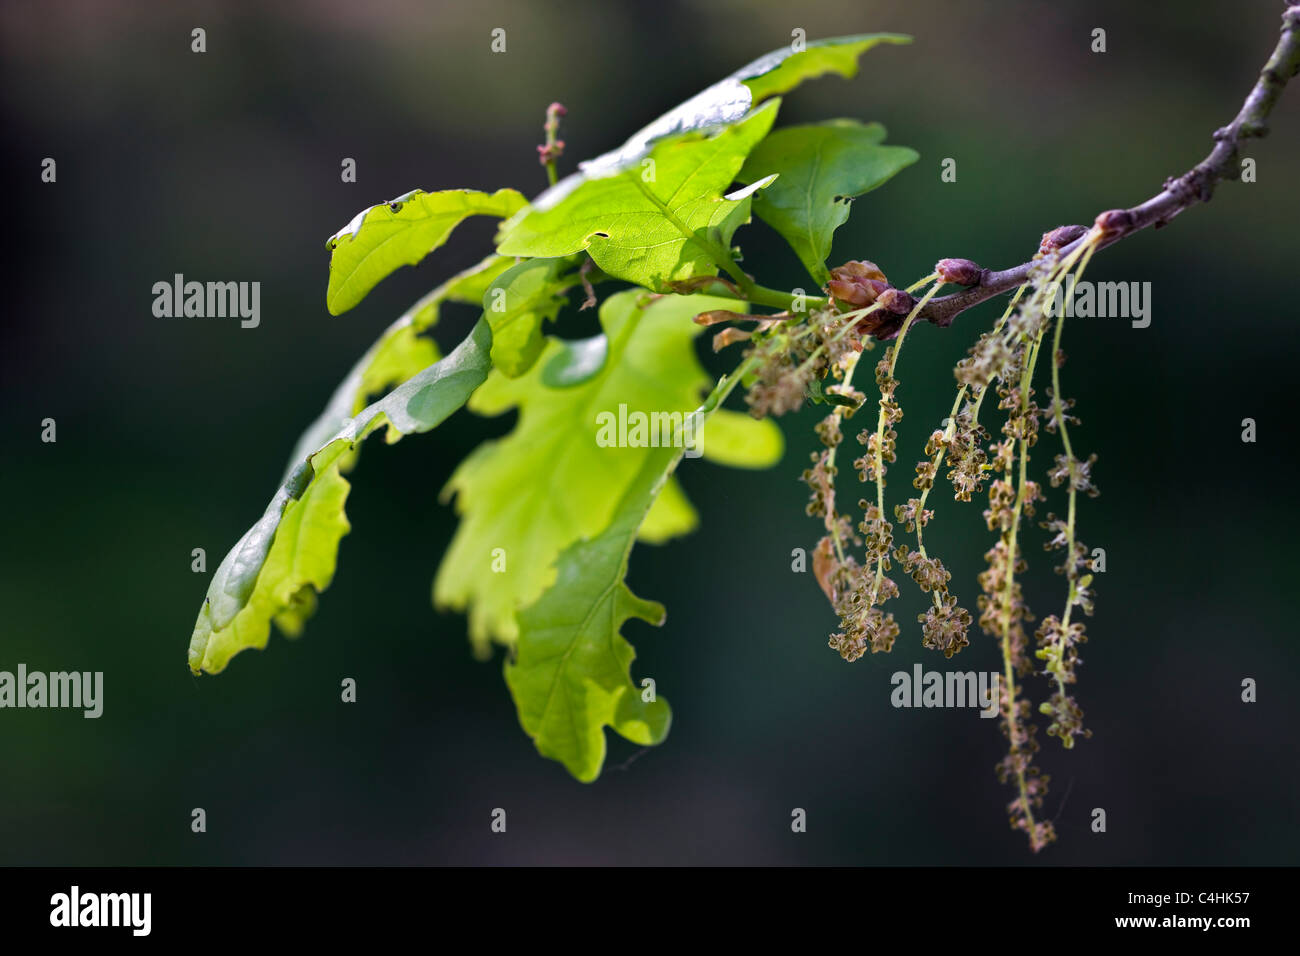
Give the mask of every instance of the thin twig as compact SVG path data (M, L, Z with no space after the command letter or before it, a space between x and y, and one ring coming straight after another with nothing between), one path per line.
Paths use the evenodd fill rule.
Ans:
M1281 37L1234 120L1214 133L1215 146L1203 161L1181 176L1167 179L1161 192L1136 207L1102 213L1097 219L1107 218L1106 236L1097 246L1103 248L1149 226L1162 227L1184 210L1198 203L1209 201L1220 181L1240 178L1240 147L1244 140L1266 136L1268 129L1266 121L1288 81L1300 71L1300 4L1292 4L1283 12ZM979 284L957 293L934 299L921 312L920 317L940 327L949 326L958 314L997 295L1015 289L1025 282L1033 265L1032 261L1001 271L984 271ZM1080 238L1061 249L1062 255L1067 255L1086 239Z

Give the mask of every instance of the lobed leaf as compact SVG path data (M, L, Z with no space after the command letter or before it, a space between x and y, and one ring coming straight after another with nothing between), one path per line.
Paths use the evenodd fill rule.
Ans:
M335 568L340 540L350 529L343 508L350 485L339 473L340 461L373 431L387 424L390 444L402 435L430 430L459 408L486 378L490 367L491 332L482 319L454 351L351 418L294 466L261 518L228 553L215 572L191 637L188 658L192 672L220 673L233 655L245 649L266 647L273 619L287 636L296 636L314 605L315 594L329 585Z
M437 345L426 333L439 321L441 305L446 302L480 305L487 286L512 264L512 260L491 254L476 265L454 276L421 298L389 327L354 366L332 395L324 410L300 437L291 456L286 476L349 420L381 393L413 376L438 361L440 355ZM355 452L340 461L340 470L346 472L352 466Z
M662 605L637 598L624 583L631 543L654 495L643 480L629 489L609 528L593 539L571 545L558 559L555 584L532 606L519 615L521 632L517 656L505 666L505 678L515 701L521 724L543 756L560 761L579 781L590 782L600 774L606 750L605 725L638 745L658 744L666 736L672 711L662 696L646 703L628 673L636 652L620 632L623 624L634 617L659 626L666 616ZM677 459L670 449L661 449L643 468L643 475L657 475L662 482L665 458Z
M579 281L572 268L579 263L569 258L527 259L507 269L492 281L483 296L484 313L491 325L493 335L492 356L494 366L510 377L518 377L532 367L544 345L542 326L544 320L554 320L565 301L564 293Z
M671 709L661 696L647 701L629 673L636 652L621 633L624 623L635 618L660 626L666 616L662 605L636 597L625 583L630 551L661 492L672 486L670 477L682 458L683 448L655 448L641 462L614 509L607 528L593 538L572 543L558 558L554 583L537 601L517 615L520 631L515 655L505 666L506 681L515 700L520 722L542 755L560 761L579 781L590 782L599 775L606 754L605 726L643 747L663 741L671 721ZM725 393L721 382L698 412L707 422Z
M554 205L584 181L611 175L638 165L658 141L682 134L716 129L736 123L748 115L753 107L772 95L787 92L806 80L832 71L848 78L857 73L857 59L868 50L881 43L906 44L911 42L911 36L881 33L824 38L807 43L803 50L796 52L793 45L780 48L754 60L661 116L632 135L621 147L580 164L579 170L539 196L534 205L541 209Z
M773 227L789 242L810 274L821 285L830 278L825 263L830 255L834 231L848 219L851 200L878 187L919 158L916 152L905 147L881 145L886 131L878 123L862 124L852 120L834 120L825 123L787 127L772 133L750 153L738 178L743 182L755 182L774 173L779 177L754 198L753 213Z
M372 206L358 214L351 222L328 240L327 245L331 253L327 306L331 314L337 315L354 307L381 281L403 265L415 265L427 254L443 244L456 226L469 216L484 215L506 219L526 204L524 197L513 189L502 189L490 194L475 190L454 189L429 193L418 189L388 202Z
M599 312L607 350L599 369L574 384L548 385L548 368L567 359L574 345L549 338L537 364L516 380L494 371L468 404L472 412L494 416L518 408L518 423L506 437L480 445L454 472L443 491L444 499L454 498L461 521L437 573L433 596L438 607L468 610L471 639L479 653L486 653L490 639L510 644L518 635L517 610L535 601L553 580L555 558L567 544L603 531L641 466L655 449L650 447L602 447L597 441L603 414L618 416L622 405L629 422L636 413L683 414L695 408L709 379L695 357L692 340L701 330L690 318L703 309L736 304L736 300L702 296L665 296L643 305L644 293L632 289L607 298ZM724 447L732 462L763 468L779 459L782 438L775 424L740 415ZM693 528L695 512L674 494L653 518L647 534L657 541ZM711 424L699 434L704 457L712 457ZM497 548L504 552L505 568L493 567Z
M770 96L782 94L796 87L806 80L830 73L837 74L847 79L856 75L860 56L878 44L909 44L912 38L908 35L880 33L834 37L806 43L804 49L798 52L788 49L775 51L754 61L735 75L750 91L754 102L759 102Z
M670 292L672 282L714 274L727 256L732 234L749 216L750 196L725 197L750 151L770 131L780 101L772 101L742 121L715 134L690 133L657 143L647 154L646 166L626 169L607 177L582 180L558 201L539 201L503 225L497 251L503 255L538 257L566 256L586 250L605 274L659 291Z

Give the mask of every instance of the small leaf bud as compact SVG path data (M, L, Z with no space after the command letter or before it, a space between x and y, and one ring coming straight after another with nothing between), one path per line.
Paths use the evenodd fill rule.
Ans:
M1040 254L1044 255L1060 249L1070 244L1083 235L1086 231L1085 227L1077 225L1059 227L1044 234L1040 244Z
M907 292L894 288L888 288L879 294L877 301L886 309L898 315L908 315L916 305L916 300Z
M936 263L935 270L944 282L965 286L974 286L980 283L983 271L977 264L970 260L958 258L945 258Z
M1094 227L1104 237L1126 232L1133 228L1133 216L1127 209L1112 209L1099 214L1095 220Z

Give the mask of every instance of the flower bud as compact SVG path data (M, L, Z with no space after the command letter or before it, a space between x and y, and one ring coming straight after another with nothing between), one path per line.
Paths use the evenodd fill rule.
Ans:
M564 140L555 140L554 142L542 145L536 147L540 164L545 165L549 164L557 160L563 153L565 145Z
M876 300L886 309L898 315L906 315L912 311L916 304L916 300L907 292L894 288L889 288L880 293Z
M832 278L826 286L833 298L856 307L863 307L873 304L880 294L890 288L884 281L868 278L856 278L852 279Z
M863 306L869 304L866 290L850 280L832 279L827 283L827 290L837 300L852 306Z
M1112 209L1099 214L1095 221L1094 226L1104 237L1125 232L1133 228L1133 216L1127 209Z
M1040 254L1047 254L1065 247L1083 235L1086 231L1085 227L1077 225L1059 227L1044 234L1040 244Z
M859 261L850 261L835 269L831 270L832 277L840 279L870 279L882 281L887 281L886 277L875 263L865 260Z
M980 283L983 271L977 264L970 260L958 258L945 258L936 263L935 270L944 282L965 286L974 286Z

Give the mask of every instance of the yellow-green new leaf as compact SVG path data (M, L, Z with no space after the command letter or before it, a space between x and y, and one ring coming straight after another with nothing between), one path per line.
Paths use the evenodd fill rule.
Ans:
M671 721L670 707L654 688L638 686L629 672L636 653L621 633L624 622L634 618L659 626L666 616L661 604L637 598L625 583L630 552L654 503L667 484L686 449L660 446L647 453L617 503L607 527L597 536L571 544L558 558L554 583L538 600L518 615L520 631L515 656L506 663L505 674L523 727L542 755L560 761L579 781L590 782L600 774L606 754L605 726L642 747L657 744L665 738ZM692 415L711 429L711 417L731 389L724 379Z
M751 152L738 178L743 182L757 182L776 173L778 178L754 198L753 212L774 228L790 243L811 275L822 285L830 278L825 263L831 252L834 231L848 219L852 200L880 186L919 157L909 148L882 144L886 131L878 123L864 124L851 120L834 120L825 123L781 128L770 135Z
M741 122L712 135L692 133L657 143L641 164L602 178L582 178L566 193L548 191L534 205L504 225L497 252L506 256L560 257L586 250L605 274L659 291L670 291L670 283L703 275L716 275L721 263L728 260L732 234L749 216L750 195L725 198L751 149L770 131L779 102L772 101Z
M442 495L454 498L461 522L439 568L434 588L436 605L468 612L471 638L478 652L486 653L490 639L512 644L518 633L516 611L536 600L552 580L554 559L567 544L599 534L644 461L656 450L650 442L672 440L671 428L695 407L709 380L694 354L693 339L702 329L690 320L698 311L736 305L736 300L704 296L665 296L645 304L643 292L626 291L607 298L598 313L607 342L599 368L572 384L550 385L552 362L571 353L552 337L532 370L513 380L495 370L469 403L470 411L493 416L517 408L520 416L512 433L479 446L454 472ZM757 467L773 464L780 457L780 432L774 424L745 418L746 439L722 439L720 448L735 460L742 455L734 446L747 443L751 449L746 464ZM696 514L671 497L650 525L650 535L658 541L691 529ZM696 435L697 448L710 458L712 421Z
M834 37L809 42L796 52L793 45L760 58L738 72L737 76L749 90L755 103L768 97L785 93L809 79L830 73L851 79L858 71L858 61L862 54L879 44L909 44L912 38L906 35L881 33Z
M512 265L512 260L491 254L477 264L454 276L421 298L389 327L354 366L334 392L322 413L302 434L294 448L285 477L370 402L394 386L404 382L440 359L439 349L428 333L438 321L442 304L448 302L477 305L481 302L486 288L504 271ZM340 458L339 469L346 474L355 462L356 450Z
M539 208L547 208L566 196L585 180L606 177L641 164L657 142L680 134L710 130L715 131L740 121L769 96L789 91L804 81L831 72L849 78L857 72L857 57L878 44L904 44L912 42L909 36L883 33L853 35L825 38L798 45L791 43L758 58L664 114L635 133L619 148L579 164L579 170L539 196L534 204Z
M387 424L390 443L402 435L430 430L459 408L485 379L490 367L490 328L483 320L453 352L361 411L295 466L262 516L226 556L214 574L191 637L188 659L192 672L216 673L224 669L232 656L245 649L266 647L273 619L288 636L296 636L314 603L315 594L329 585L334 571L340 539L350 529L343 510L349 484L339 473L339 462L371 432Z
M510 377L517 377L532 367L544 345L542 327L544 321L554 319L565 302L564 293L579 281L572 268L576 263L569 258L525 260L505 270L485 290L483 301L484 314L491 326L493 335L492 356L494 366Z
M526 204L524 197L513 189L502 189L490 194L475 190L454 189L429 193L415 190L395 199L365 209L326 243L331 254L327 301L329 312L337 315L357 305L375 285L402 266L416 264L430 252L443 244L456 226L466 218L477 215L508 218Z
M660 626L666 617L663 605L637 598L624 583L630 548L667 468L679 456L671 449L658 449L644 464L639 481L629 488L608 529L593 539L571 545L559 558L554 585L533 605L519 615L521 634L515 660L506 664L505 675L523 727L543 756L560 761L578 781L591 782L599 775L606 753L605 726L642 747L662 742L670 726L671 712L666 700L656 695L647 701L629 675L636 651L620 632L623 624L632 617Z

